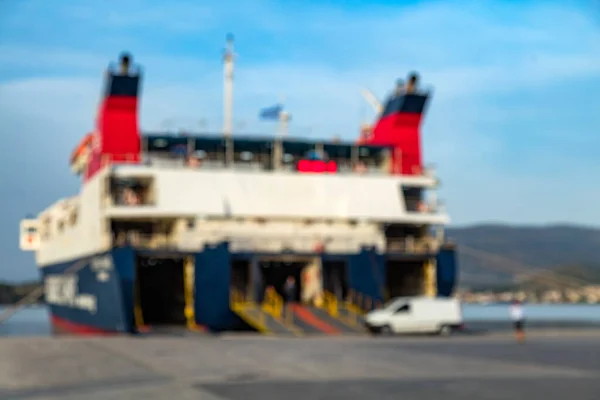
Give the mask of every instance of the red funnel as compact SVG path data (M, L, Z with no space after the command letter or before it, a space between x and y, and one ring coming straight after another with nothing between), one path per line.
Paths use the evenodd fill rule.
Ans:
M404 94L391 96L386 103L382 113L374 128L371 136L365 143L379 145L394 146L394 153L392 157L392 172L398 174L413 175L422 173L422 158L420 140L420 126L423 114L430 94L424 93L418 94Z

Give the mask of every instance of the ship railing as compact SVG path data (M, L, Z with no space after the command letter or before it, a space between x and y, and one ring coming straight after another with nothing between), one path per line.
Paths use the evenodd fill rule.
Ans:
M350 290L346 299L345 305L344 306L355 313L360 315L365 314L373 310L381 308L383 304L381 300L377 300L372 298L372 297L358 291Z
M357 238L336 236L335 239L330 241L312 236L295 236L287 238L277 235L250 235L244 236L225 233L212 232L210 233L203 233L203 236L212 237L222 237L224 241L228 241L232 251L240 252L245 251L255 251L259 250L273 252L300 252L311 253L345 251L356 249L360 249L361 246L366 246L373 245L372 240Z
M431 178L437 179L437 169L435 165L434 164L430 164L428 165L427 165L422 168L422 172L421 174L426 177Z
M337 297L332 293L327 291L326 290L323 294L323 307L331 316L336 317L339 315L339 306Z
M174 246L185 243L199 243L228 242L230 250L235 252L252 251L256 250L289 251L312 253L327 250L345 250L351 247L360 247L361 241L355 238L337 238L327 247L322 247L324 241L313 236L301 237L296 236L289 239L284 239L276 235L264 235L260 236L248 234L243 236L239 235L231 235L231 232L220 230L212 230L199 232L191 236L187 234L182 238L164 233L141 233L136 231L113 233L113 244L117 246L124 246L128 245L155 248ZM372 244L364 242L365 247Z
M103 155L101 159L101 166L124 164L129 165L156 166L164 168L175 169L221 170L230 169L224 160L204 159L199 162L192 162L193 158L186 154L175 154L171 155L153 154L147 152L142 154L133 154ZM392 173L386 165L369 165L363 168L358 168L349 164L338 162L338 168L334 175L371 176L391 175ZM271 171L274 169L269 164L257 162L235 161L230 165L234 170L249 171ZM436 171L434 167L429 166L421 168L419 171L414 172L415 175L431 178L436 178ZM287 164L284 163L276 170L293 173L297 173L295 164Z
M407 198L405 202L406 211L409 213L431 214L444 213L445 209L443 201L437 199L421 200Z
M282 320L284 316L284 302L282 297L276 292L274 288L270 287L265 291L265 296L263 301L260 305L260 312L258 313L259 323L264 326L265 324L265 314L269 315L278 320ZM256 309L258 306L254 300L243 291L234 288L230 288L230 305L233 310L239 312L249 309ZM286 312L286 323L291 326L293 323L292 321L293 315Z
M243 313L247 310L255 310L258 308L255 302L244 292L240 290L234 288L230 288L230 307L232 311L239 313ZM266 324L266 316L263 310L259 309L259 311L255 316L259 325L264 327Z
M255 304L252 300L245 292L235 288L230 288L230 305L235 306L237 308Z
M264 300L261 306L264 312L270 315L279 320L283 317L283 306L284 305L283 298L276 292L274 288L270 287L266 291Z
M133 153L124 153L126 154L107 155L109 154L102 155L101 160L101 166L104 167L115 164L127 164L136 165L139 163L140 155Z
M336 237L334 241L328 242L312 236L298 236L288 239L282 239L280 235L247 236L233 235L229 232L214 230L195 235L178 238L175 236L164 233L156 233L122 232L113 234L113 244L118 247L127 246L143 247L150 249L161 249L180 246L189 244L194 246L209 242L206 238L210 238L210 242L229 242L229 251L236 252L253 252L251 251L310 253L332 253L358 250L362 247L375 245L375 243L361 238L343 238ZM441 243L436 237L429 237L422 238L405 237L401 238L387 238L386 251L393 253L402 253L418 255L435 253L439 250Z
M168 234L161 234L157 233L151 234L147 234L135 232L121 232L113 235L113 244L119 247L131 245L131 246L142 247L150 249L156 249L170 247L174 247L175 244Z
M422 202L423 206L419 209L416 211L425 214L434 214L445 213L445 206L444 202L440 200L435 200L437 201L426 201Z
M392 238L387 238L387 252L398 252L410 254L423 254L434 253L438 251L440 246L440 242L435 237L429 236L422 238L415 238L408 236L410 237Z
M238 171L263 172L269 172L274 170L269 163L263 163L256 161L249 162L245 161L235 161L231 163L230 167L222 160L203 159L201 162L190 162L190 159L184 155L152 155L147 153L142 155L140 165L155 166L163 168L174 169L220 170L231 169ZM338 167L334 175L373 176L391 175L388 169L381 166L368 166L363 169L358 170L350 164L338 163ZM275 170L283 172L294 173L302 173L297 171L295 163L284 163ZM118 161L118 163L128 164L126 161Z
M102 167L115 164L144 165L154 165L167 168L188 169L215 170L220 170L228 168L224 160L207 159L203 160L199 163L191 162L192 158L187 154L174 154L166 156L156 155L146 152L141 154L131 153L112 155L102 155L101 162ZM380 165L370 165L363 169L357 169L348 164L338 161L339 167L335 174L340 175L372 176L383 175L390 175L391 173L385 163ZM235 170L258 171L269 171L273 169L264 164L256 161L235 161L231 165ZM414 171L415 175L435 179L437 179L437 171L435 165L431 164ZM292 172L296 172L295 165L288 164L284 164L278 169L282 171Z

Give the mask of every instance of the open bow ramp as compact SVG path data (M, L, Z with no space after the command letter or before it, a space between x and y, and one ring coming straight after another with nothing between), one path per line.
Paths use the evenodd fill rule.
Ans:
M297 328L287 325L281 320L263 310L261 306L257 304L249 304L242 307L235 307L233 310L237 315L249 325L261 333L266 334L291 335L298 336L302 333Z
M292 308L294 315L294 324L301 327L308 333L316 333L334 335L356 333L365 333L364 329L357 323L353 323L351 319L346 319L341 313L336 316L330 314L327 310L317 307L312 307L300 305L293 305Z
M251 327L263 334L278 334L299 336L302 332L288 320L283 320L282 305L282 299L274 293L270 293L265 299L263 303L259 304L254 301L246 299L243 293L235 290L231 290L230 306L232 311Z

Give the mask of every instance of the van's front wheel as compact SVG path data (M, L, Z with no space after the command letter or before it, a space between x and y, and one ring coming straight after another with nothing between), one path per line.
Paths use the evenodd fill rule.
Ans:
M389 325L385 325L380 328L380 333L383 335L388 336L390 336L394 333L393 332L391 328Z
M452 329L450 326L446 325L442 325L439 329L438 331L438 335L446 337L451 335L452 331Z

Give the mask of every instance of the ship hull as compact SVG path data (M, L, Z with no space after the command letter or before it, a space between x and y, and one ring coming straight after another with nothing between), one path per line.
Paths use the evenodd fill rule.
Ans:
M232 279L232 265L241 260L249 260L266 255L250 253L231 253L227 243L222 243L195 253L170 253L140 250L130 247L115 248L110 251L41 268L52 327L55 334L93 335L132 334L142 331L140 324L136 317L136 304L135 286L137 269L135 260L140 256L185 257L193 261L193 322L198 326L203 326L212 331L237 329L240 319L230 308L230 290ZM344 276L349 290L368 297L374 302L384 301L387 275L385 258L400 255L381 255L370 249L364 249L360 253L344 255L317 255L323 262L342 261L348 266ZM444 248L435 256L437 261L436 282L436 292L438 296L451 296L454 290L458 273L454 248ZM257 294L265 289L265 283L256 279L257 274L251 274L254 278L250 285Z
M45 290L46 303L48 307L52 329L55 334L99 335L133 332L133 322L130 316L131 306L126 300L128 291L127 287L133 285L133 272L134 264L133 253L131 249L115 249L110 251L47 266L40 269Z

